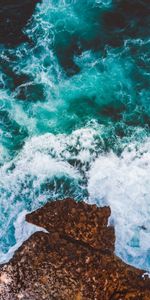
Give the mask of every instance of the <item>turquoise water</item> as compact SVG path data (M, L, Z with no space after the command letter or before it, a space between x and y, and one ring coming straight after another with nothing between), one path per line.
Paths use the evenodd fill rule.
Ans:
M37 5L34 15L24 30L24 34L28 36L27 42L14 47L1 45L0 60L0 189L0 262L4 262L10 258L14 249L36 229L24 223L24 216L26 212L37 208L50 200L73 197L77 200L83 200L100 205L110 205L112 212L110 222L115 225L116 233L116 253L127 262L145 269L150 270L150 129L150 107L149 103L150 89L150 57L149 6L148 1L141 1L137 2L102 0L71 0L43 0L41 4Z

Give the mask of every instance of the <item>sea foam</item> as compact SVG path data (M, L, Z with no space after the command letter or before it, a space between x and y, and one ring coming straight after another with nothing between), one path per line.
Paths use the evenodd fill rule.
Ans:
M106 155L99 156L93 164L89 172L89 180L88 184L89 198L89 202L98 204L99 206L110 205L112 213L110 223L113 222L116 234L116 253L126 261L139 266L140 267L150 268L150 218L149 220L150 212L150 180L149 176L150 172L150 141L149 139L142 145L131 144L124 150L120 157L116 156L113 152Z

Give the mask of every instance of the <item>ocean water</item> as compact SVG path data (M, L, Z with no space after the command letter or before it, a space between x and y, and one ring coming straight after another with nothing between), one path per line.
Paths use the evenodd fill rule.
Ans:
M116 232L116 252L125 262L150 271L150 91L150 25L150 6L148 1L108 0L44 0L36 6L34 15L23 30L28 40L15 46L0 45L0 178L0 263L8 261L17 247L33 232L39 229L26 223L24 219L26 213L36 209L48 201L72 197L78 201L83 200L89 203L95 203L99 206L110 205L112 213L109 223L114 224Z

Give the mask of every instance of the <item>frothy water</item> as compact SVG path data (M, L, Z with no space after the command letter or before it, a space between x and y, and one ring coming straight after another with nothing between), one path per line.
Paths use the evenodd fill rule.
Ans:
M24 220L25 212L36 209L48 201L70 197L74 197L77 201L84 200L101 206L109 205L113 213L109 221L115 225L116 235L116 253L127 262L145 269L150 270L150 158L150 136L149 132L150 118L149 97L150 93L149 86L150 67L149 50L150 43L147 23L149 19L147 1L136 1L136 14L134 8L135 2L130 3L126 0L126 6L123 1L99 0L80 1L74 0L43 0L36 8L34 15L24 30L24 34L28 37L27 42L14 47L1 45L0 64L0 214L0 263L9 260L14 250L34 231L39 229L26 224Z
M129 145L122 153L120 157L117 157L114 153L110 153L107 155L103 155L96 159L89 172L89 178L88 187L90 203L96 203L101 206L106 205L110 205L112 213L110 221L115 225L116 237L116 250L118 255L122 257L127 261L131 263L135 263L140 267L144 266L149 268L149 264L150 254L149 250L150 240L150 224L149 220L150 216L150 179L148 175L150 171L150 138L146 142L138 147L134 144Z

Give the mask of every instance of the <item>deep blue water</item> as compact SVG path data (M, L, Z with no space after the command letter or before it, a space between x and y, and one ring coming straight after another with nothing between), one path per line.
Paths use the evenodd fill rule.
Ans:
M25 224L24 219L25 213L39 207L49 200L60 199L70 196L78 200L83 200L100 205L110 205L112 212L111 222L115 225L116 233L116 253L127 262L145 269L150 270L150 90L150 6L149 1L107 0L44 0L38 4L32 17L22 32L27 38L15 45L1 44L0 59L0 234L0 263L9 259L13 250L35 229Z

